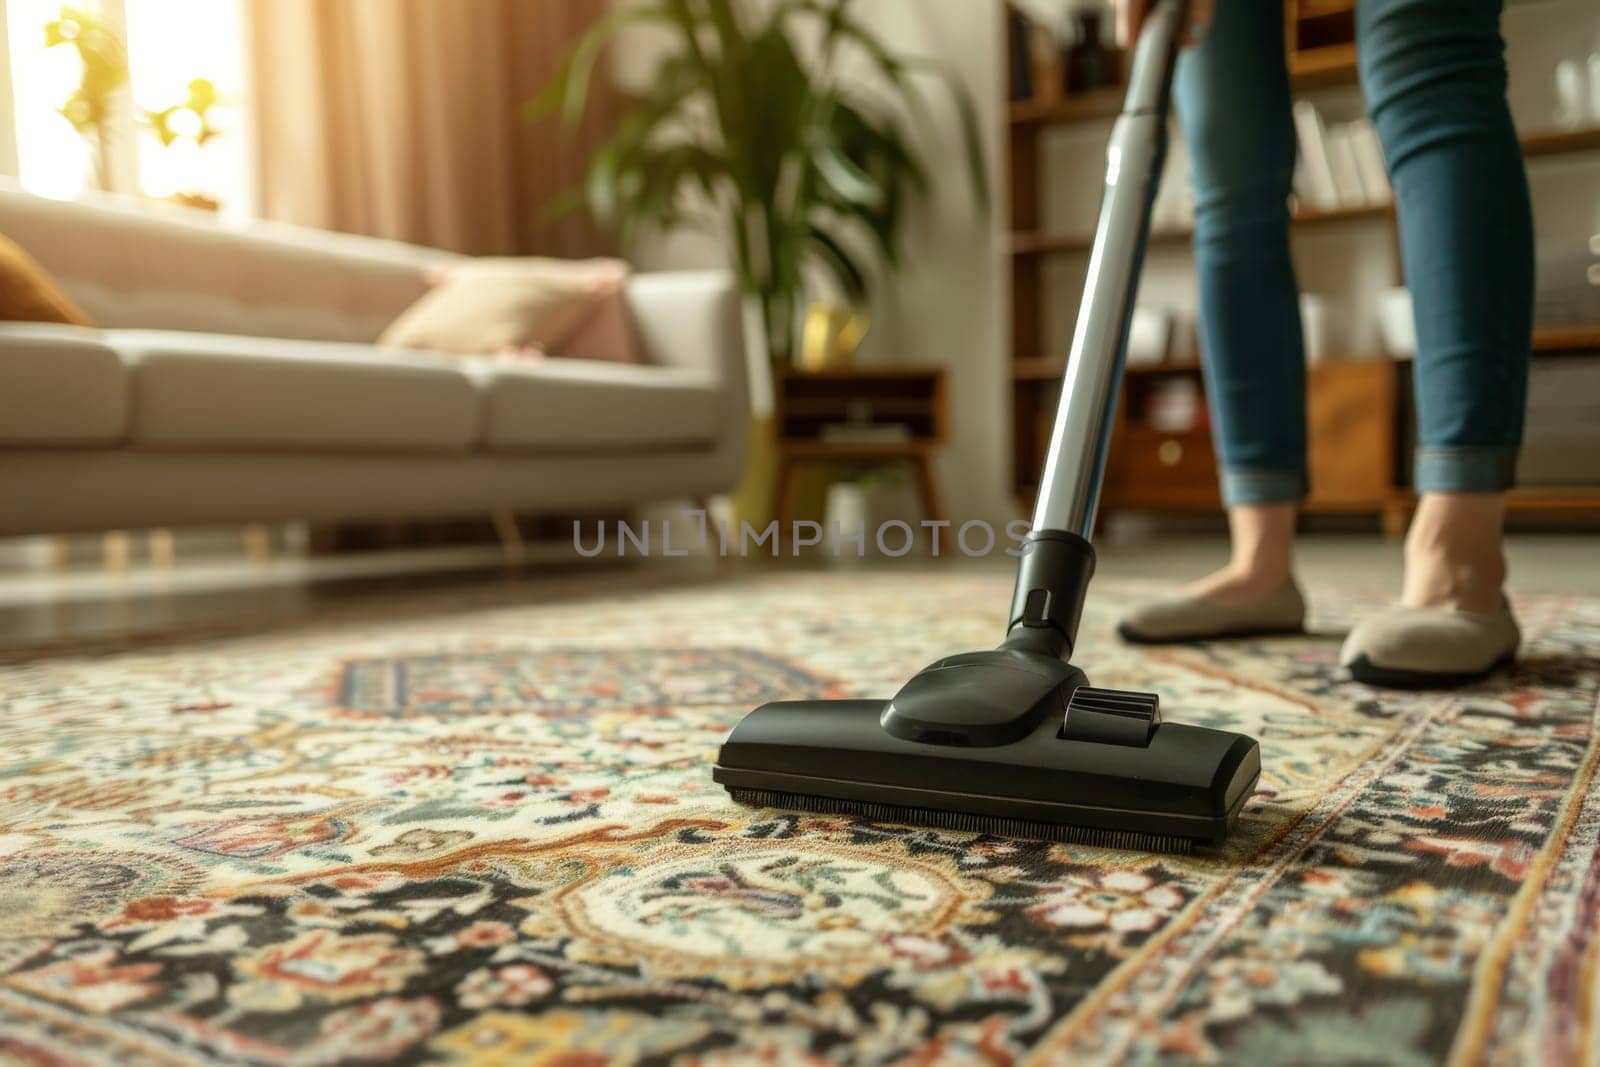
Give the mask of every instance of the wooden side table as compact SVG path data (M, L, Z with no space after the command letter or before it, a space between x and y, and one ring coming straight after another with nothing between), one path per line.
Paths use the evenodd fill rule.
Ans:
M780 539L788 535L795 517L795 476L801 465L823 463L909 463L914 472L926 521L945 521L942 499L932 465L933 457L944 443L947 431L945 371L934 367L895 366L807 372L783 367L776 375L774 421L777 431L778 462L776 492Z

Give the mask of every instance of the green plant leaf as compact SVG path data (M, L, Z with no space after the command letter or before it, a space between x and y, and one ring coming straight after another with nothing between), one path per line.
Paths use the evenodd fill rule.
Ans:
M548 223L571 217L586 207L588 203L585 188L581 185L567 187L550 198L542 208L540 214L540 221Z
M960 124L968 174L981 207L987 213L991 200L990 184L982 146L981 127L974 102L955 72L944 63L927 57L900 57L891 52L861 23L845 15L842 3L825 3L820 0L791 0L787 6L791 11L811 14L826 19L829 37L835 36L860 48L873 62L882 76L896 88L905 104L925 129L933 129L935 125L910 75L917 73L932 76L942 84L950 98Z
M869 208L881 206L885 199L883 189L866 171L859 167L832 142L824 142L814 147L813 162L820 176L836 194L846 202Z
M810 250L817 262L827 269L837 282L851 304L858 307L865 303L868 293L867 275L840 241L820 225L813 224L808 237Z
M989 193L976 106L953 70L933 60L900 55L853 16L851 0L639 0L595 25L528 109L530 116L558 112L570 123L582 114L596 57L611 35L630 20L659 20L672 28L677 43L658 61L648 88L636 99L609 139L592 153L581 195L594 218L615 229L626 244L642 227L704 224L691 210L701 198L724 220L741 289L759 303L770 350L779 356L793 351L806 267L818 268L854 303L865 303L874 280L862 257L874 254L892 268L900 262L901 239L911 203L931 191L926 144L907 131L937 128L922 90L929 75L940 80L953 99L977 206L987 211ZM846 79L839 64L860 54L869 60L865 77L857 64ZM570 190L552 208L571 208L580 198Z
M938 77L945 86L955 109L960 123L967 168L981 207L985 213L990 207L992 197L982 140L981 125L974 101L953 71L935 61L920 58L909 61L912 67L924 70Z

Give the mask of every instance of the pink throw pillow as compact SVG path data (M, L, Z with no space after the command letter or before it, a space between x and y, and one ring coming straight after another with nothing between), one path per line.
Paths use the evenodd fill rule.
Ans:
M645 363L642 350L626 300L625 287L620 286L603 297L584 325L566 341L548 348L550 355L559 357L636 364Z
M552 352L576 338L607 305L620 302L628 274L628 264L614 258L573 261L534 257L487 257L449 265L427 293L403 313L383 332L378 344L465 355L492 354L509 350L541 349Z

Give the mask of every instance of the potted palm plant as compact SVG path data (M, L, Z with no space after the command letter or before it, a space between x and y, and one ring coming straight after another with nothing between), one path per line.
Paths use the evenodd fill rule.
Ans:
M975 106L952 72L934 60L891 52L857 17L849 0L627 0L590 28L531 107L533 115L561 114L571 123L581 117L596 60L606 43L628 26L649 22L667 28L671 41L644 91L589 163L585 184L566 204L586 204L598 221L614 226L625 244L641 226L713 225L727 234L735 270L748 297L758 304L769 356L777 362L793 361L807 269L820 270L854 306L865 304L874 281L863 256L877 254L891 270L899 263L902 226L910 203L927 192L930 167L906 129L906 122L933 123L917 82L931 79L949 93L961 126L965 163L977 211L987 210L988 192Z

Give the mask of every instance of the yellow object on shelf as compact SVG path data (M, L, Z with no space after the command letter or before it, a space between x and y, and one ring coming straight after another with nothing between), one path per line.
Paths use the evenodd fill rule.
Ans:
M869 322L866 313L845 307L816 303L808 308L803 328L800 361L800 369L810 372L843 369L849 366L858 347L868 328Z

